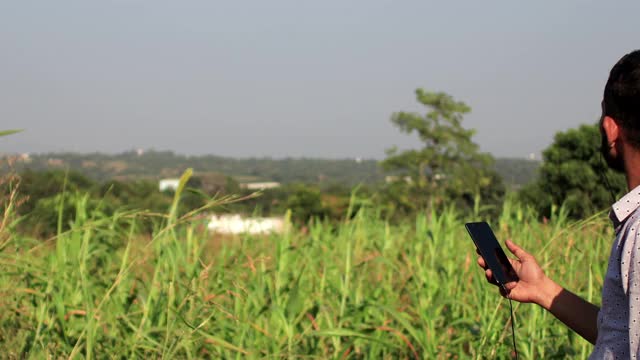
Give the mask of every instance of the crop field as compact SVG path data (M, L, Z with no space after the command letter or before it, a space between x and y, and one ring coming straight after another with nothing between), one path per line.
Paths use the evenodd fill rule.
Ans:
M7 207L0 230L0 353L7 358L145 358L188 359L251 358L416 359L512 358L509 305L487 281L476 263L476 253L463 225L466 220L452 210L422 214L395 225L380 219L376 209L365 208L339 224L315 222L304 228L293 227L284 234L267 236L222 236L209 234L193 214L178 217L174 207L165 215L126 211L110 216L88 213L81 198L76 204L76 216L70 228L49 239L34 239L14 233L11 206ZM492 224L500 240L510 238L535 255L551 277L580 295L598 301L613 233L603 214L579 223L569 223L560 211L548 221L540 222L528 212L507 203L501 216ZM517 347L522 359L585 358L593 347L534 304L514 304ZM156 225L151 236L139 236L139 219L152 217Z

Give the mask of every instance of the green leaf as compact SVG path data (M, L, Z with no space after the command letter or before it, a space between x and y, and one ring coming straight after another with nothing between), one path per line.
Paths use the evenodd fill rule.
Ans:
M15 129L13 130L8 130L0 131L0 137L3 136L5 136L17 133L24 131L19 129Z
M182 175L180 179L178 187L175 192L173 201L170 209L169 220L170 224L174 223L176 219L177 215L178 206L180 201L181 195L187 183L193 174L193 168L188 168Z
M312 332L307 336L320 337L340 337L359 338L384 345L391 348L399 348L399 346L391 342L380 339L376 337L365 334L354 330L343 328L335 328L333 329L321 330Z

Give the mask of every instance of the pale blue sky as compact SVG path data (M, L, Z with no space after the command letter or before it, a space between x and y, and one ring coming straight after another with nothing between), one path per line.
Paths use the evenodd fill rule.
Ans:
M421 109L414 100L415 87L447 92L473 107L464 125L478 130L475 139L483 150L498 156L522 157L549 146L555 132L598 119L602 88L611 67L623 54L640 47L640 1L465 1L282 1L46 1L0 1L0 129L25 128L24 133L0 139L0 152L89 151L118 152L135 148L166 149L188 154L212 154L238 156L384 157L384 150L394 145L404 148L419 146L416 140L393 129L388 118L395 111Z

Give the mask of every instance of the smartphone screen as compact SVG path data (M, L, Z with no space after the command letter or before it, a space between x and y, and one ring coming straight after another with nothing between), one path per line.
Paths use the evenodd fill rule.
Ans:
M473 223L466 223L465 226L482 257L483 257L488 268L492 270L493 276L497 283L503 285L509 282L518 280L516 273L490 227L486 222L475 222Z

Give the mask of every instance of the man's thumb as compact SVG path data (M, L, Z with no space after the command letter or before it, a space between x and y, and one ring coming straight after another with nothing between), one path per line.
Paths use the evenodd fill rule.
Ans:
M506 244L511 253L513 253L518 259L523 260L528 257L530 256L527 252L514 243L510 240L506 240Z

